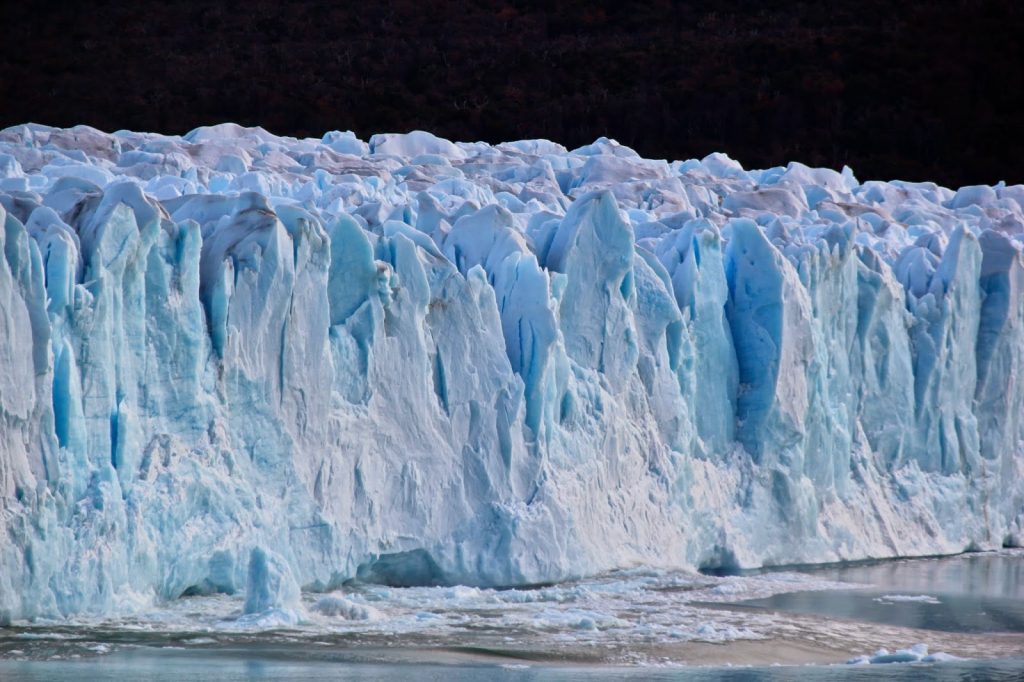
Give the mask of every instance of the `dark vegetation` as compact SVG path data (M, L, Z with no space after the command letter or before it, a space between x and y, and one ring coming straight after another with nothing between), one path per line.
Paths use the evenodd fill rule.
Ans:
M948 185L1024 181L1024 4L1017 0L794 2L723 0L716 2L495 2L412 0L378 3L320 0L144 3L126 2L34 3L0 2L0 127L31 120L61 126L85 123L107 130L126 128L181 133L199 125L230 120L288 135L318 135L329 129L352 129L364 138L375 132L425 129L453 139L498 141L542 136L574 147L606 134L654 158L691 158L723 150L750 168L796 161L833 167L849 164L861 178L932 180Z

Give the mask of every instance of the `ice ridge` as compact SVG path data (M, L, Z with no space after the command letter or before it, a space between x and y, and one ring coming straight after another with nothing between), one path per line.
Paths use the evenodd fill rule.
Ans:
M859 182L852 173L797 165L749 171L722 154L681 162L649 160L608 138L572 151L543 139L498 144L448 142L425 132L375 135L366 143L343 131L303 140L224 123L177 136L28 124L0 133L0 621L128 611L187 594L245 593L247 617L295 622L299 589L328 591L351 577L403 585L509 586L552 581L638 564L672 567L733 567L941 553L1018 544L1024 539L1024 263L1024 185L946 189L931 183Z

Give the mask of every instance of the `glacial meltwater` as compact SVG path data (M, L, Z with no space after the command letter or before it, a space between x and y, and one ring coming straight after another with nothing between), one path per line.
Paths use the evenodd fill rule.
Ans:
M304 680L308 679L531 680L652 679L734 680L837 679L1012 680L1024 676L1024 550L1004 550L933 559L912 559L834 566L773 569L727 577L637 568L564 584L502 590L461 587L397 587L353 582L330 594L303 594L304 619L296 625L245 616L242 597L222 595L187 597L130 618L39 622L0 629L0 678L6 682L51 679L102 680Z
M749 600L745 604L771 610L803 613L930 630L966 633L1024 632L1024 557L1018 552L975 553L949 558L870 562L811 569L814 575L836 581L853 583L856 589L779 593L766 598Z

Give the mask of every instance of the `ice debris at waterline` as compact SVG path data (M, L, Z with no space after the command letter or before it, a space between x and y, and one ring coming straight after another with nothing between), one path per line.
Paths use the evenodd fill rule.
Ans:
M920 643L905 649L901 649L891 653L885 648L880 649L870 656L864 655L850 659L847 663L851 665L878 664L905 663L922 662L929 663L965 660L943 652L929 653L927 644Z
M1021 543L1024 501L1024 274L1020 250L1024 221L1024 186L966 187L954 192L930 183L860 182L851 174L799 165L750 172L721 154L683 162L651 161L606 138L573 151L543 139L500 144L454 143L423 133L375 135L366 143L345 132L300 141L226 123L177 136L24 125L0 131L0 519L0 619L129 612L156 601L217 592L246 594L247 611L286 623L295 620L300 589L327 591L353 577L395 585L504 586L548 582L625 566L726 567L954 552Z

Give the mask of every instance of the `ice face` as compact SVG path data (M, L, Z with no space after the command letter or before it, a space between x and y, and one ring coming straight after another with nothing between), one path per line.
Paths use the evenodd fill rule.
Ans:
M799 165L749 172L723 154L684 162L651 161L607 138L571 152L544 139L492 145L455 143L423 133L376 135L367 143L340 131L302 141L227 123L174 136L27 125L0 131L0 544L0 620L125 612L185 594L245 593L247 619L292 622L299 589L328 590L353 577L405 585L508 586L552 581L635 564L675 567L745 566L953 552L1021 542L1024 533L1024 292L1024 186L968 187L955 192L928 183L858 182L852 174Z

